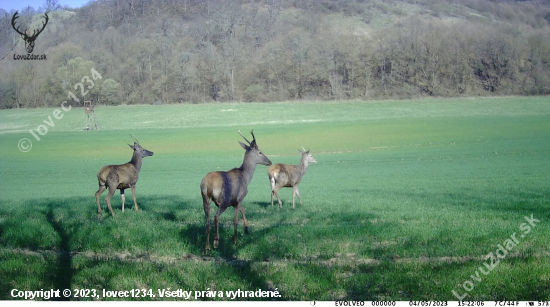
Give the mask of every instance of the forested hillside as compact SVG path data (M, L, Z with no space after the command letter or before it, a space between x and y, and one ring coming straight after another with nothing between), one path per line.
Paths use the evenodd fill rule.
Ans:
M67 96L69 90L80 96L80 88L74 86L94 69L102 75L84 97L105 105L221 102L232 101L259 101L409 98L424 96L442 97L484 95L550 95L550 1L424 0L172 0L96 0L79 9L48 8L49 23L37 39L33 54L47 56L46 60L15 60L14 55L26 55L24 42L11 26L13 12L0 11L0 58L8 54L0 63L0 108L58 106L65 100L77 104ZM36 29L44 22L43 9L28 8L19 12L18 27Z

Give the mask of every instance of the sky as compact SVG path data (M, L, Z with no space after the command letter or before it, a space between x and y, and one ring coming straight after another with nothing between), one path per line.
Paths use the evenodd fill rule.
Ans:
M0 8L5 10L9 13L11 9L20 11L24 8L30 5L30 6L36 9L45 4L45 0L0 0ZM91 0L58 0L58 4L62 6L68 5L69 7L74 8L80 7L89 2Z

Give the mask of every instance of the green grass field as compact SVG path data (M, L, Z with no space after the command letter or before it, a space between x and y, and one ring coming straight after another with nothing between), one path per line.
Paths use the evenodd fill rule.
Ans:
M175 300L159 297L158 289L193 291L277 290L283 300L458 300L457 294L467 300L550 300L550 102L548 97L487 98L368 102L310 102L98 107L95 112L104 130L93 132L83 131L85 119L83 108L73 108L58 119L52 117L54 109L0 110L0 300L12 299L11 290L94 289L100 297L80 297L73 300L119 300L102 296L102 291L151 289L156 296L132 300ZM220 248L205 254L205 223L199 184L208 171L230 169L241 165L244 151L239 147L237 129L247 133L253 128L259 146L274 163L299 163L298 148L309 148L319 163L311 165L299 188L304 204L292 209L290 188L280 190L284 208L271 207L267 166L258 166L243 203L252 232L245 236L241 220L237 245L231 243L233 211L230 207L221 217ZM140 211L135 213L130 191L126 191L126 211L121 213L119 192L112 198L116 217L110 217L102 194L103 219L98 221L95 197L98 169L107 164L123 164L131 159L131 132L138 138L142 146L155 154L144 159L136 191ZM47 122L50 115L54 124L38 142L28 131ZM17 144L24 137L33 143L29 152L20 152ZM227 297L198 299L231 300Z

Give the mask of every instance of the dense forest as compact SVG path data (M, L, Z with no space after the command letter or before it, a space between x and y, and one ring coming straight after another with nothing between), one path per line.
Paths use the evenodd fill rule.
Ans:
M242 101L329 100L368 99L505 95L550 95L550 1L454 0L150 0L97 0L75 9L59 6L55 0L49 0L40 8L28 7L18 12L17 27L31 30L40 28L48 12L48 24L36 40L33 55L45 55L45 60L20 60L17 55L26 55L25 43L12 27L13 11L0 10L0 79L0 108L27 108L57 106L63 101L78 105L69 95L69 91L81 98L81 91L87 93L85 98L104 105L187 103ZM102 76L91 83L84 82L83 76L92 77L92 68Z

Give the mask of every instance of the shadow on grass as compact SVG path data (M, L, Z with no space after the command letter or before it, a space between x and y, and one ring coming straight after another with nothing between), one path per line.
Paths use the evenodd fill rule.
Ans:
M372 196L374 198L385 198L391 196L392 199L402 199L412 203L418 204L436 209L450 208L450 209L485 212L492 211L496 213L528 215L533 214L540 217L549 217L547 203L550 202L550 193L542 190L520 190L502 191L498 189L492 189L479 190L467 189L459 191L454 190L446 191L442 190L436 191L424 191L412 192L397 188L391 191L387 190L363 189L362 192Z
M97 265L102 266L111 261L115 253L127 253L127 251L112 244L113 240L110 235L117 235L125 230L128 225L147 221L154 226L157 221L166 221L169 225L180 222L179 212L192 206L177 196L161 197L157 196L141 197L142 202L138 201L140 212L120 212L120 202L112 201L116 217L112 217L108 210L101 220L97 218L97 207L93 195L89 197L78 197L28 200L17 203L0 201L0 244L5 248L4 255L10 259L14 257L34 257L36 263L27 269L27 278L34 281L24 282L25 285L36 282L39 289L74 289L74 277L84 270L89 271ZM149 238L143 242L132 241L133 237L129 237L129 241L139 245L138 250L151 243L156 238ZM17 267L7 267L2 270L9 276L17 276ZM11 285L14 281L6 281L2 286L2 293L9 293ZM74 257L82 253L79 266L75 266ZM70 300L75 298L61 296L50 300ZM106 284L102 284L104 288L109 289L108 279ZM108 238L102 241L96 239L103 236ZM97 278L105 283L105 276ZM113 250L111 254L104 252ZM157 202L162 206L158 209ZM131 208L127 211L135 211Z
M67 199L29 200L18 206L4 207L5 203L0 203L0 215L6 214L8 217L1 228L8 230L0 232L0 239L6 249L7 255L28 257L32 255L37 256L39 260L31 261L27 269L29 284L34 280L38 279L39 289L21 289L25 290L34 290L50 288L56 290L72 289L73 277L76 271L73 265L73 252L71 245L74 228L69 225L74 217L74 211L69 210L60 216L55 211L65 211L69 203L80 203L84 198L69 198ZM51 297L50 300L71 300L71 297L65 297L59 293L60 297ZM8 276L13 274L7 269Z
M254 204L264 209L271 207L271 202L264 201L260 202L256 201L257 202L252 202L252 204ZM274 206L276 205L274 202Z
M56 268L56 272L53 275L55 289L72 289L72 279L75 271L72 262L72 255L70 243L71 237L63 225L62 221L54 219L54 208L59 206L59 203L48 203L48 209L46 216L48 222L56 232L60 239L56 252L57 256L56 263L51 265L51 266ZM54 300L70 300L70 298L61 296L61 297L51 299Z
M392 220L370 223L379 217L374 214L363 214L360 218L367 222L359 223L357 213L339 211L307 212L297 207L295 211L269 210L270 202L254 202L245 206L267 208L271 227L251 227L249 236L244 234L241 215L238 227L238 244L233 245L233 209L228 209L220 221L220 246L206 255L204 251L206 241L204 213L200 200L188 200L174 195L164 196L138 196L139 212L133 211L133 201L127 209L133 212L120 213L120 198L112 203L116 218L105 213L101 222L97 218L97 208L93 194L88 197L61 198L22 201L18 204L0 202L0 245L14 249L29 249L33 251L50 250L55 252L44 255L48 269L43 286L61 289L72 289L75 277L82 270L88 270L93 266L103 266L107 260L87 259L85 265L75 266L74 254L87 249L112 250L116 252L128 252L134 245L114 245L113 238L133 224L138 231L147 222L153 229L163 223L177 230L172 236L182 244L174 249L187 245L186 252L206 257L224 267L225 272L238 279L250 290L279 288L283 300L313 300L322 297L331 301L338 298L365 300L381 299L380 294L396 292L401 281L385 288L379 283L388 283L383 270L396 269L393 265L376 267L352 264L350 268L321 264L317 261L309 261L302 250L325 253L317 247L323 243L323 248L344 241L354 242L361 236L365 238L365 247L360 248L359 253L390 263L393 255L392 246L373 248L369 239L390 228L403 226ZM463 206L470 202L480 201L473 195L465 195L454 200L443 193L439 195L410 193L401 195L433 207L444 199L451 200L450 205ZM395 249L415 251L422 240L428 246L438 243L410 234L409 240L396 242L406 244ZM421 293L429 290L414 287L420 277L413 276L401 282L411 288L404 293L415 292ZM521 206L515 202L530 196L542 197L540 194L519 193L506 208L520 210ZM148 248L150 242L164 236L145 231L144 236L151 234L146 243L132 242L127 244L141 244L138 249ZM85 240L86 236L112 236L92 246ZM108 276L99 278L94 286L99 284L108 289L111 285ZM532 205L520 212L534 212L536 218L542 209ZM313 227L297 224L296 219L313 221ZM251 223L263 213L255 213L247 217ZM326 289L337 289L343 287L348 291L326 293ZM342 281L334 276L347 274L353 276ZM442 264L443 268L453 271L455 264ZM242 260L240 250L246 250L248 260ZM215 228L212 223L210 240L214 239ZM505 211L493 205L492 210ZM286 290L279 287L286 281ZM36 227L34 231L26 231L30 227ZM320 256L314 260L328 260ZM107 205L101 199L104 210ZM329 250L326 254L330 255L335 251ZM44 240L53 236L55 240ZM216 264L215 270L221 270ZM284 269L277 268L282 264Z
M212 250L209 252L205 252L206 240L206 228L205 224L200 225L196 224L188 225L181 233L182 239L201 255L202 259L214 261L219 264L213 269L220 271L229 271L232 275L239 279L242 284L247 285L247 289L240 289L246 291L255 291L259 289L263 291L274 291L273 284L258 272L258 268L254 266L256 261L252 260L240 260L238 256L240 249L245 248L252 242L254 237L259 237L269 232L270 230L252 231L247 235L241 236L243 231L242 222L238 225L238 241L236 245L232 242L233 232L233 223L224 223L220 222L220 241L217 249L213 249L212 241L215 235L215 226L211 220L211 227L210 240ZM293 298L284 296L276 298L246 298L247 300L282 300L291 299ZM219 287L224 287L222 283ZM226 289L229 290L238 290L236 289ZM246 299L240 298L242 300Z
M257 228L251 227L249 235L244 234L241 219L238 228L238 241L236 245L232 241L233 234L232 211L228 209L229 214L220 220L220 241L218 249L213 249L212 243L215 235L215 226L211 220L211 233L210 237L211 251L205 253L206 237L206 229L205 224L188 225L181 233L183 240L195 250L199 251L203 258L218 262L223 266L229 266L233 275L241 279L243 284L249 285L247 290L277 290L281 293L281 298L268 298L279 300L302 300L335 299L336 295L325 290L338 286L339 281L334 276L335 272L322 262L333 256L315 255L317 245L320 241L329 240L338 240L339 233L323 236L332 230L323 229L316 233L305 233L300 230L302 226L294 224L293 211L286 215L273 215L274 222L272 226ZM355 213L336 213L331 216L331 223L339 225L355 221L357 217ZM291 278L295 273L300 277L290 281L292 288L287 285L284 291L280 285L287 282L286 278ZM292 272L281 280L274 271L281 271L281 265L284 271ZM379 226L366 225L353 229L368 232L368 228L377 228ZM310 213L303 219L308 220L314 219L315 213ZM247 259L240 258L241 250L246 250ZM309 248L312 252L309 256L302 253ZM364 218L373 219L374 214ZM342 240L353 240L347 236Z
M175 195L150 195L142 196L136 195L139 211L152 212L155 214L160 212L160 216L168 220L176 221L175 211L179 210L194 209L202 209L202 204L196 203ZM121 201L120 194L116 191L111 200L111 204L116 216L120 214L125 214L121 210ZM107 217L112 217L107 207L105 199L106 194L104 193L100 200L100 205L102 206L103 216L103 220ZM128 197L127 193L126 192L125 211L129 210L135 212L135 208L132 197ZM92 196L94 206L89 208L97 211L97 205L95 200ZM90 203L90 199L87 198L85 202Z

